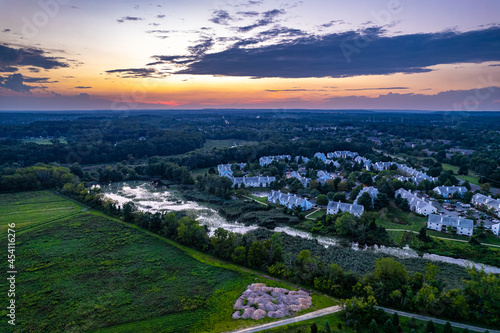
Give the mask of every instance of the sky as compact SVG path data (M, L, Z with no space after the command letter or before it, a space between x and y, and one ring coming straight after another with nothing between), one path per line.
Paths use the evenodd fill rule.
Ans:
M377 109L467 111L495 111L500 109L500 0L347 0L343 1L329 0L190 0L176 1L84 0L0 0L0 110L90 110L243 108L260 109Z

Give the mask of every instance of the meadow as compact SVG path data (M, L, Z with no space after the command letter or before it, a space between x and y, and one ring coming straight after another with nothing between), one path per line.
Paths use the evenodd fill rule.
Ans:
M231 318L233 304L249 284L257 282L294 289L288 285L262 277L249 270L225 263L206 255L184 247L134 226L122 222L86 208L48 191L0 194L0 210L2 214L2 228L7 223L16 223L16 268L18 272L16 284L17 323L12 332L159 332L220 332L255 324L254 320L235 320ZM330 306L334 303L333 299L315 295L315 304L320 307ZM7 271L6 262L1 262L0 269ZM1 280L0 287L6 291L7 284ZM0 315L5 318L6 310L1 310ZM272 321L268 317L259 322ZM44 209L45 205L50 209L48 214Z

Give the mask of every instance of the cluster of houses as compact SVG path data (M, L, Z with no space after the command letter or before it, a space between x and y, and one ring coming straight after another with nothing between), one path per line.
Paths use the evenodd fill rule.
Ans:
M327 158L327 156L323 153L322 153L319 152L314 154L314 157L317 158L326 164L332 164L336 166L334 167L339 167L340 165L337 161L333 161L333 160Z
M404 176L398 177L399 180L404 181L408 181L410 180L414 182L412 183L418 184L422 181L425 180L429 180L427 181L434 182L438 180L438 178L436 177L431 177L426 174L408 166L404 164L398 164L397 163L398 171L407 176Z
M278 155L274 156L265 156L260 158L259 160L259 164L262 166L266 166L272 163L273 161L286 160L290 161L291 160L291 156L289 155Z
M219 176L225 176L231 178L233 177L232 164L221 164L217 166ZM233 164L238 165L242 170L246 165L246 163L235 163Z
M407 199L410 206L410 210L422 215L428 216L429 215L437 212L437 208L433 206L430 202L425 201L425 200L420 198L416 195L410 191L406 190L402 188L395 191L395 197L401 196L402 199Z
M300 206L303 211L309 210L313 207L312 203L306 199L298 196L295 194L291 194L283 193L280 191L272 191L268 196L268 202L275 204L280 204L290 209L296 209Z
M357 152L345 151L334 151L336 152L331 152L327 154L327 158L348 158L346 157L354 158L359 155Z
M276 181L276 177L272 176L260 177L249 177L243 176L245 177L232 177L233 185L235 187L269 187L272 182Z
M287 178L295 178L299 180L303 185L305 187L306 187L310 186L311 178L304 177L300 172L294 171L290 171L288 172L287 173Z

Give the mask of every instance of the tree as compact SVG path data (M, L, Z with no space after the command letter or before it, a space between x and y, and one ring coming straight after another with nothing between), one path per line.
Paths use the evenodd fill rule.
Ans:
M311 333L317 333L318 331L318 327L316 323L314 322L311 326Z
M348 213L344 213L336 220L335 225L335 226L337 233L341 236L346 236L352 234L355 228L356 224L356 220L354 216L352 214Z
M417 327L416 319L412 316L409 320L408 323L408 327L414 329Z
M383 327L384 333L396 333L396 330L393 323L392 323L391 319L387 319L387 321L385 322Z
M377 333L378 331L378 327L377 323L375 319L372 319L372 320L369 325L369 332L372 333Z
M317 196L316 200L316 204L320 206L324 206L328 205L328 199L326 195L321 194Z
M398 327L400 324L399 320L399 316L397 312L393 312L395 313L393 314L391 319L395 327Z
M331 333L331 330L330 325L328 320L326 320L325 323L324 327L322 331L322 333Z
M470 181L465 181L463 184L463 186L468 190L466 191L471 191L471 186L469 182Z
M375 210L380 210L384 208L389 206L389 199L386 193L380 192L377 196L374 201L374 206Z
M239 246L235 248L231 257L234 262L238 264L245 264L246 260L246 250L244 246Z
M489 183L485 183L481 185L481 192L484 192L482 193L488 194L490 192L491 186Z
M427 333L435 333L435 326L432 320L429 320L427 323L425 331Z
M259 268L264 266L267 261L267 252L264 243L260 241L254 241L251 245L248 252L248 260L251 267Z
M360 197L357 202L357 204L363 206L365 209L365 211L368 211L373 209L373 202L372 198L369 193L365 192L360 196Z
M333 201L338 202L347 202L345 193L338 192L336 193L335 193L332 199Z
M467 175L469 173L468 168L466 165L461 165L463 166L460 166L458 173L460 175Z
M444 333L453 333L453 330L451 325L449 321L447 321L444 327L443 332Z
M126 202L123 206L123 220L126 222L132 222L134 219L135 211L136 213L137 209L135 205L132 201L128 201L130 202Z
M429 236L427 236L426 231L426 227L422 227L419 232L418 236L417 237L420 241L425 242L429 242L431 240Z

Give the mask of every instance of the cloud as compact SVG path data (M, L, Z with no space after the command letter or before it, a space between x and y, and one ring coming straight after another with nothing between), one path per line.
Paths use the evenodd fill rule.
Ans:
M305 77L346 77L364 75L384 75L396 73L419 73L432 71L428 67L440 64L465 63L477 63L489 61L500 61L500 27L492 27L487 29L464 32L456 32L452 31L391 36L385 36L382 28L368 28L364 30L330 34L322 36L306 35L290 41L281 41L271 45L249 48L242 48L243 43L237 43L223 51L205 54L177 73L182 74L204 74L230 76L300 78ZM181 57L169 56L172 62Z
M143 20L143 18L131 16L128 16L124 17L120 18L122 19L117 19L117 22L122 23L124 23L126 21L139 21Z
M156 17L160 19L164 18L167 16L165 15L157 15Z
M3 29L2 32L9 32L12 30L10 29L6 28L8 29Z
M118 73L121 77L126 78L138 78L155 77L158 72L156 69L150 68L130 68L126 69L119 69L109 70L105 72L109 74L116 73Z
M90 89L93 87L87 86L76 86L75 89Z
M238 12L237 14L245 17L254 17L259 15L260 14L256 11L246 11L242 12Z
M14 91L19 92L25 92L29 93L31 89L34 89L35 87L23 84L25 83L23 82L27 82L24 78L22 74L14 74L2 79L2 83L1 81L0 86L1 87Z
M17 49L4 45L0 45L0 67L13 66L29 66L47 69L52 69L64 67L68 67L69 66L66 59L58 57L47 56L44 50L33 48L23 48Z
M223 25L228 25L230 20L231 22L233 19L230 15L228 11L224 10L216 10L212 13L212 18L211 16L210 21L216 24Z
M367 91L376 90L402 90L409 89L409 87L376 87L374 88L356 88L344 89L344 91L364 91L369 90Z
M206 37L199 41L199 43L193 46L188 47L189 52L194 55L196 56L200 56L204 54L207 51L214 45L214 41L212 38Z
M328 91L324 89L309 89L297 88L295 89L268 89L264 91L271 92L297 92L314 91Z
M285 11L281 9L274 9L261 13L261 17L258 21L253 24L241 27L236 27L237 31L242 33L250 31L256 28L266 26L271 24L275 22L276 17L285 13Z
M14 72L18 71L18 68L9 66L5 66L7 67L0 67L0 72Z

